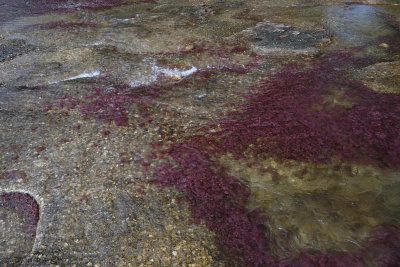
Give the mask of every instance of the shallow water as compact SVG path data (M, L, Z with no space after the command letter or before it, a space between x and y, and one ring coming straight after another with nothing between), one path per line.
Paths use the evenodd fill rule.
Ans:
M1 155L0 174L13 170L22 170L29 178L10 179L11 175L0 175L0 192L20 191L32 194L41 206L41 217L31 253L21 244L21 253L28 264L96 261L101 258L104 264L178 264L217 265L229 262L230 248L219 242L220 234L208 219L196 214L202 224L188 227L190 212L196 213L191 202L175 204L175 198L193 192L171 183L179 192L157 187L153 182L157 168L165 163L182 168L185 175L191 176L197 161L185 164L165 150L177 144L184 144L199 151L213 166L241 181L250 189L250 197L239 205L248 211L258 210L265 216L263 233L270 244L267 253L281 259L295 259L299 253L309 251L313 253L362 252L364 264L387 266L366 243L374 229L383 225L400 226L400 178L399 153L381 151L378 147L398 146L400 138L392 129L400 129L400 119L391 113L379 117L376 130L365 126L359 135L371 144L365 148L354 139L341 140L335 147L356 147L352 158L333 152L320 161L310 157L289 156L260 138L240 147L254 133L224 128L224 121L242 117L264 79L276 79L288 63L297 63L296 72L327 66L341 77L310 107L310 111L344 112L356 106L363 98L348 80L355 79L379 94L399 94L400 69L393 69L400 61L400 8L392 2L353 4L336 1L127 1L71 1L46 3L2 0L0 4L0 118L2 122L0 143ZM216 151L199 148L192 144L198 135L211 136L216 132L221 134L207 141L227 147ZM306 79L297 81L279 80L285 90L307 83ZM259 22L271 22L275 30L257 31L252 27L265 27ZM239 134L238 143L229 143L224 135ZM4 222L0 226L3 231L22 231ZM307 153L304 142L287 138ZM8 262L13 252L0 255L0 262ZM18 234L11 235L12 245L18 244ZM294 113L293 120L303 120L302 113ZM10 150L10 144L22 144L21 148ZM393 242L392 251L400 250L399 243ZM244 255L245 264L257 265ZM258 107L262 112L269 113L268 106ZM65 249L58 258L49 255ZM10 212L3 216L7 220L16 214ZM4 239L0 244L5 249L10 246ZM289 96L275 101L293 101ZM394 103L393 111L399 110L400 103ZM382 126L389 116L392 124ZM344 53L351 54L351 59L345 58ZM252 153L258 146L261 153ZM372 116L368 109L366 119ZM383 141L376 142L375 135Z

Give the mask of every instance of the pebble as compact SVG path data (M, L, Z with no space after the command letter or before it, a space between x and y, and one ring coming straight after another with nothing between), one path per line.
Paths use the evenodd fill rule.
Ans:
M194 45L188 45L185 47L185 51L190 51L194 49Z
M198 94L196 97L199 99L205 98L204 97L208 94L204 93L200 93L202 94Z

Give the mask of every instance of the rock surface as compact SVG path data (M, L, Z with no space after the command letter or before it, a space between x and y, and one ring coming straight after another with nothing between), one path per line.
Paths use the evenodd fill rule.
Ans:
M0 201L0 263L27 266L65 265L72 266L198 266L250 265L260 259L257 251L247 250L253 262L242 262L243 251L234 246L241 243L256 248L243 226L257 224L252 236L257 240L267 240L271 245L262 252L283 263L298 260L302 262L337 259L326 251L355 251L361 246L371 253L370 258L386 257L397 242L396 235L374 228L390 223L387 229L397 232L400 189L399 170L366 162L344 162L337 158L319 163L250 154L261 145L249 137L254 133L261 133L265 127L280 128L293 146L298 155L314 149L302 147L302 137L290 138L298 132L284 129L287 125L319 129L335 114L351 108L358 98L350 89L363 83L376 91L397 94L399 70L398 33L380 14L387 13L397 16L398 8L389 1L379 1L386 5L349 5L346 1L292 0L164 1L141 0L35 1L7 0L0 3L0 192L16 199L34 199L30 206ZM222 119L227 124L232 113L240 114L257 88L264 88L268 94L268 82L272 77L280 91L274 92L272 120L263 121L256 112L251 113L252 122L218 137L214 143L204 143L204 149L232 134L239 140L222 145L243 152L240 157L207 152L196 158L167 154L168 148L190 141L200 146L200 137L220 131ZM232 178L228 187L211 185L212 179L190 179L163 189L155 181L155 173L164 163L179 168L173 158L180 160L186 175L205 162L212 174L215 166ZM290 92L295 88L307 92L310 72L327 80L332 74L347 78L333 83L330 93L306 100L315 114L325 108L326 121L320 118L318 127L304 127L312 124L299 107L294 113L285 101L291 101L298 106ZM238 194L229 187L244 183L248 200L235 202L239 214L235 219L252 220L253 224L240 224L226 216L213 216L220 203L232 204ZM356 121L372 140L388 139L380 120L385 114L373 112L364 106L374 123L363 124L363 119ZM28 215L36 203L39 208L37 224L33 224ZM211 216L205 219L202 212L193 208L198 200ZM341 152L341 138L337 133L333 147ZM210 206L210 187L219 193ZM340 42L352 35L358 44ZM184 192L195 192L187 203ZM366 240L379 244L370 250ZM286 122L281 125L268 125L270 121ZM250 107L265 110L268 104ZM322 139L306 137L318 143ZM321 251L310 256L307 251ZM256 143L241 148L250 141Z
M400 61L390 62L378 63L367 67L356 72L355 78L360 79L366 85L372 88L377 91L385 93L393 93L400 94L400 75L398 70L400 69Z
M260 22L253 28L245 31L245 33L253 43L252 46L253 51L262 55L284 55L297 54L310 55L318 53L318 47L328 45L330 41L330 37L327 32L312 30L306 30L291 26L291 25L266 22Z
M0 39L0 62L11 59L17 56L19 56L23 54L28 52L34 48L34 46L26 44L27 43L23 40L19 39L3 40Z

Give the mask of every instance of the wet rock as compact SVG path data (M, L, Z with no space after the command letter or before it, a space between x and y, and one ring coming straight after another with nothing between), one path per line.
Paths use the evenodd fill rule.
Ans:
M28 194L13 192L15 193L6 193L0 194L0 226L2 230L0 233L0 263L7 265L11 263L16 264L20 264L27 255L31 252L34 242L36 233L36 229L39 217L39 207L36 201Z
M28 52L34 48L32 45L27 44L24 40L18 39L14 39L10 40L7 40L1 43L0 44L0 62L10 59Z
M242 108L247 95L282 64L301 59L292 56L295 51L315 50L327 35L321 29L332 13L324 1L322 6L290 0L257 1L209 0L194 1L110 0L42 1L6 0L0 9L0 21L10 21L0 26L0 43L7 53L0 65L0 189L6 192L30 192L40 203L40 219L35 238L16 239L27 232L27 213L18 213L18 207L0 208L0 263L28 266L66 265L71 266L146 266L229 266L230 257L218 249L215 237L227 240L219 231L212 232L204 222L199 224L191 218L190 207L182 201L183 194L173 189L159 189L153 185L154 172L166 159L163 151L176 142L181 142ZM349 165L349 169L335 165L308 167L308 163L286 163L254 157L253 166L249 162L253 156L246 154L246 158L230 159L215 157L212 161L225 166L237 179L244 178L252 189L254 199L249 207L260 208L271 218L265 223L273 250L281 258L279 244L287 244L286 257L296 257L297 253L310 247L318 251L347 250L347 239L356 244L360 236L367 236L367 222L396 221L397 197L390 198L385 202L376 196L398 195L397 179L373 169L366 176L358 166ZM317 103L340 109L348 103L343 90ZM253 43L253 50L264 54L269 49L287 57L260 57L249 51ZM286 116L287 106L284 97L276 116ZM232 245L251 243L251 235L243 231L243 239ZM214 229L225 229L231 237L236 233L220 222ZM265 23L256 24L266 18L291 25ZM377 47L382 53L392 48L392 42L380 40L390 47ZM249 28L253 26L244 37L228 38ZM297 118L309 113L299 112L300 116L282 124L297 125ZM226 144L233 147L251 137L252 129L240 142ZM351 59L340 53L334 64ZM267 127L264 122L251 119L255 127ZM346 16L359 19L360 8ZM288 75L287 79L296 85L297 75ZM339 20L344 12L342 7L333 19ZM9 41L22 35L25 41ZM27 42L39 48L30 51ZM217 129L210 129L210 135L217 135ZM231 198L222 191L221 199ZM252 212L251 219L261 223ZM10 240L17 240L19 245L13 245ZM257 150L249 144L249 152ZM365 17L374 17L371 10ZM348 19L341 28L353 21ZM242 254L242 248L233 253ZM377 132L382 139L385 133ZM347 181L355 188L350 190Z
M400 93L400 61L396 61L392 62L388 62L378 63L356 71L354 75L357 79L361 80L365 85L379 92L390 93Z
M244 33L251 42L253 42L252 47L253 51L260 55L277 54L283 55L298 54L314 54L318 52L318 47L329 44L330 40L330 36L325 31L309 30L305 30L285 24L280 24L268 22L260 22L255 27L245 30Z
M205 21L209 16L214 14L214 10L210 7L209 6L201 5L195 12L195 14L198 18L201 21Z

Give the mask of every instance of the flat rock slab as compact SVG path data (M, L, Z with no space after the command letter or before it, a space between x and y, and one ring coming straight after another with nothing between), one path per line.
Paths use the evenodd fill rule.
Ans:
M18 39L13 39L11 40L7 40L3 42L0 42L0 62L4 61L8 59L11 59L15 57L28 52L34 48L32 45L27 44L24 40Z
M245 33L253 43L252 48L254 52L261 55L278 54L282 55L297 54L313 54L319 52L318 47L328 44L330 41L330 37L327 32L314 30L305 30L290 25L267 22L260 22L254 27L245 31Z

